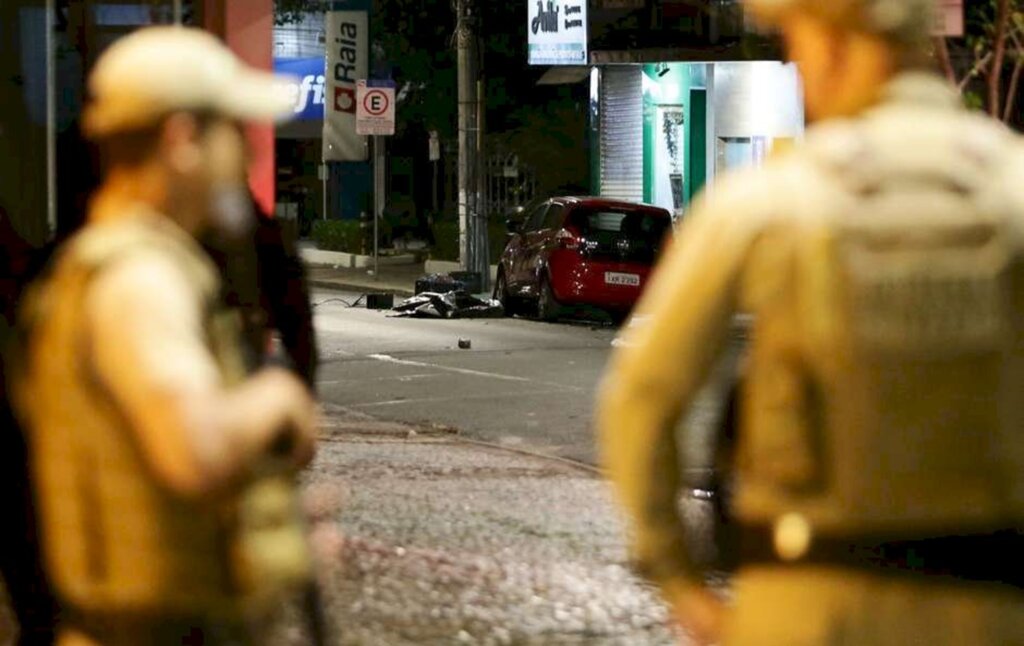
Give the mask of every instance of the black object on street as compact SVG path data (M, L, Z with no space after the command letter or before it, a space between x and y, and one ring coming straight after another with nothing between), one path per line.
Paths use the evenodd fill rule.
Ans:
M388 310L394 307L394 294L379 294L372 293L365 295L366 308L373 310Z
M460 271L449 273L449 276L457 282L462 284L462 289L472 294L478 294L483 291L481 274L477 272Z
M463 285L447 274L434 273L426 275L421 277L416 280L414 290L416 295L429 292L438 293L444 293L461 289L465 289Z
M500 302L495 300L481 300L461 290L456 290L445 293L425 292L407 299L393 309L398 312L397 316L446 319L459 318L499 318L504 316L504 310Z
M480 274L476 272L469 272L459 271L445 274L437 273L425 275L416 280L415 287L415 295L428 292L442 293L442 294L454 291L462 291L472 294L479 294L482 290L482 279Z

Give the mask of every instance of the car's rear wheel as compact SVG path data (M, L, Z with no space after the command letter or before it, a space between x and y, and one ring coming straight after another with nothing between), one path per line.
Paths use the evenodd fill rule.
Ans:
M544 321L556 321L561 312L561 306L556 299L547 276L546 275L541 278L539 289L538 309L538 318Z
M493 298L497 300L502 304L504 311L507 316L514 316L519 310L518 304L514 298L509 294L507 279L504 272L500 272L496 279L493 295Z
M616 327L623 327L629 320L631 313L629 310L608 310L607 313L612 323Z

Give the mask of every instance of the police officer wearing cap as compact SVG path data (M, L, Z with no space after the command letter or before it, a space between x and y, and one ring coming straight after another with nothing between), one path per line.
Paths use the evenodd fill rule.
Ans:
M754 13L778 28L803 77L807 112L813 123L801 145L757 168L725 176L696 204L638 307L649 318L614 355L600 391L598 422L604 464L632 527L632 554L640 571L659 585L678 622L701 643L749 644L986 645L1024 643L1024 603L1020 529L1024 519L1024 292L1024 145L1002 125L966 110L926 57L932 0L747 0ZM753 315L736 453L735 515L741 525L743 552L728 612L687 556L678 508L682 483L674 428L718 357L735 313Z
M303 585L309 575L302 528L284 520L295 510L291 475L312 457L315 411L307 387L284 369L267 369L247 377L242 357L239 321L221 304L219 278L196 241L205 234L242 235L251 227L242 123L274 119L290 109L273 76L246 67L211 35L192 29L163 27L140 30L108 48L88 81L93 100L84 117L85 132L101 147L105 178L91 205L87 225L60 250L47 276L26 298L20 325L25 338L14 388L15 406L27 431L31 472L38 502L45 568L62 607L57 644L250 644L249 622L281 592Z

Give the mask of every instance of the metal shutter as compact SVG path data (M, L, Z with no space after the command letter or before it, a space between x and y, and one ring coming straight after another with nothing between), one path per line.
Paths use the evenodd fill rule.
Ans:
M600 124L601 196L638 202L643 200L643 116L642 71L641 66L618 66L602 68L600 94Z

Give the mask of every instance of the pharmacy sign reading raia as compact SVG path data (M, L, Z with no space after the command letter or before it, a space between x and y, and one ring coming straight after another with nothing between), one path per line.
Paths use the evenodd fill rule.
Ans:
M356 114L355 97L356 81L368 75L370 55L369 48L369 13L371 6L370 0L331 0L327 5L326 26L325 113L323 141L323 160L344 162L364 161L369 157L365 138L358 135L355 130Z
M360 135L387 136L394 135L395 129L395 82L389 81L359 80L357 84L357 94L356 98L357 106L357 132Z

